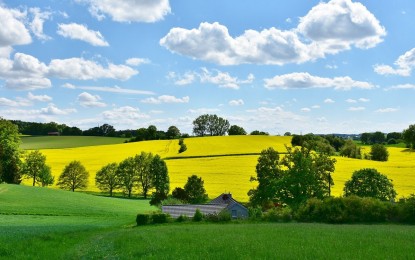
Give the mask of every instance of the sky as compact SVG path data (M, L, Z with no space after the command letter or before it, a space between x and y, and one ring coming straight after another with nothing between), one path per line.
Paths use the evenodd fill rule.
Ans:
M165 132L170 125L176 125L182 132L192 134L192 120L203 114L216 114L229 120L230 124L242 126L247 132L258 130L281 135L287 132L299 134L311 133L320 134L340 133L351 134L376 131L389 132L400 131L415 123L415 70L415 0L385 0L369 1L333 0L329 1L299 0L282 1L268 0L247 1L235 0L125 0L121 1L101 0L44 0L40 1L0 0L0 117L31 122L55 122L86 129L108 123L118 129L136 129L153 125Z

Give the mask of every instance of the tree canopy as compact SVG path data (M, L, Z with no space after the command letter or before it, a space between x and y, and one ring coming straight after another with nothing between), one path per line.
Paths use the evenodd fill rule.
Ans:
M89 174L81 163L82 162L74 160L67 165L66 165L63 171L59 177L57 185L61 187L63 189L68 189L73 191L74 193L75 189L83 189L87 187L88 183Z
M119 180L119 176L117 175L117 171L118 167L117 163L111 163L104 166L96 173L95 180L96 186L101 190L108 191L111 197L113 196L113 191L120 188L121 184Z
M355 195L361 197L371 197L386 201L394 200L397 194L393 187L392 180L388 179L386 175L379 173L376 169L366 168L354 172L350 180L346 181L344 189L344 195L346 196Z
M405 142L408 144L409 148L415 149L415 124L412 124L414 125L410 125L407 129L406 128L403 132L402 136Z
M228 120L225 119L216 115L205 114L196 118L193 122L193 133L197 136L207 136L205 135L214 136L222 136L226 134L227 133L230 126Z
M207 201L208 197L208 196L204 187L204 182L201 177L198 177L197 175L193 175L189 177L184 187L188 200L189 203L194 204L203 203Z
M38 182L42 183L41 182L40 176L42 172L46 166L46 156L37 150L36 150L29 153L25 156L25 160L22 169L22 173L27 177L32 179L33 181L33 187ZM45 174L45 172L42 173Z
M375 144L371 146L370 156L371 160L378 161L387 161L389 156L389 153L384 145L380 144Z
M232 127L231 125L228 131L228 135L245 135L247 134L245 130L241 127L236 125L232 125Z
M9 121L4 119L0 118L0 183L3 182L17 184L21 183L21 176L20 169L21 165L20 156L20 149L19 151L20 139L18 129L18 127Z

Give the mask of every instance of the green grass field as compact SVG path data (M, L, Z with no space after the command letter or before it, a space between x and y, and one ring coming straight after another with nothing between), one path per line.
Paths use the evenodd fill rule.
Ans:
M237 258L248 259L411 259L414 255L415 226L391 225L339 225L288 223L262 223L238 222L226 224L196 223L177 223L139 227L134 226L135 215L139 212L146 212L154 210L145 200L132 200L108 198L43 188L0 184L0 259L233 259Z
M22 143L21 148L25 150L48 149L68 148L90 146L117 144L124 143L124 141L128 139L124 138L110 137L74 136L21 136Z

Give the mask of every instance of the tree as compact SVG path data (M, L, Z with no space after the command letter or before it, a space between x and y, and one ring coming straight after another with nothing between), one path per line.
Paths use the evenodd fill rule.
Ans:
M224 135L228 132L229 128L229 123L226 119L219 117L216 115L205 114L198 117L193 121L193 133L197 136L203 136L207 135L214 136L220 136Z
M120 183L120 184L124 190L125 193L127 193L129 198L131 197L133 189L137 185L138 181L138 174L137 170L135 166L135 161L133 157L129 157L125 159L119 164L119 165L116 173L119 179Z
M181 134L179 129L175 126L170 126L167 131L166 134L166 138L169 139L174 139L179 138Z
M57 185L61 187L59 188L72 190L74 193L75 189L83 189L87 187L88 183L89 174L81 163L81 162L76 160L71 162L66 166L65 167L63 171L59 177Z
M184 202L188 201L188 196L186 192L183 188L179 187L176 187L172 192L172 197L179 200Z
M393 187L392 180L388 179L387 176L380 173L375 169L365 168L354 172L350 180L346 181L344 189L344 195L347 196L355 195L361 197L371 197L379 199L379 200L388 201L394 200L397 194Z
M256 169L257 177L251 177L251 180L258 181L258 187L249 191L250 200L253 205L265 205L271 202L276 202L285 203L295 208L308 199L313 197L321 199L330 195L332 185L334 184L331 175L334 171L335 159L331 159L328 154L311 152L308 148L304 146L300 148L294 148L286 147L288 153L280 161L279 154L274 149L270 148L261 152Z
M118 167L117 163L111 163L104 166L96 173L95 180L96 185L99 189L104 191L108 191L111 198L113 195L113 191L120 188L121 184L117 172Z
M269 133L267 132L256 130L253 131L249 134L252 135L267 135L268 137Z
M149 191L153 186L152 177L150 170L150 166L153 159L153 154L151 153L141 152L141 154L134 157L134 166L138 175L138 182L141 186L141 187L145 200Z
M370 144L371 142L371 138L372 134L370 133L362 133L360 139L363 145L364 144Z
M387 161L388 159L389 153L384 145L380 144L375 144L371 146L371 149L370 154L371 160L378 161Z
M20 165L21 165L19 148L20 142L18 127L7 120L0 118L0 183L3 182L17 184L21 183Z
M159 204L162 200L166 199L169 192L170 186L168 171L167 166L164 160L159 157L161 156L157 155L153 157L153 158L150 165L150 174L152 177L152 185L156 191L153 193L153 197L149 204L155 205Z
M381 144L385 142L385 134L379 131L376 132L371 135L371 136L370 140L372 144Z
M147 137L146 135L146 140L156 140L158 139L157 132L157 127L153 125L149 125L151 126L148 126L146 133Z
M229 129L228 131L228 135L245 135L247 134L245 130L241 127L236 125L232 125Z
M410 148L415 149L415 124L412 124L414 125L410 125L407 129L406 128L403 132L402 136L404 140Z
M351 140L347 140L343 146L340 150L340 155L345 157L352 158L361 159L361 151L360 147L357 146L356 143Z
M386 137L387 142L388 141L392 139L398 140L402 139L402 133L398 132L390 132L392 133L388 133Z
M201 177L195 176L197 175L193 175L189 177L184 187L184 189L187 195L189 203L194 204L203 203L207 201L208 197L208 196L204 187L204 182Z
M38 182L40 182L42 187L45 187L53 184L54 182L54 175L53 177L51 173L51 169L48 165L44 165L44 166L41 170L38 176Z
M45 168L46 156L37 150L36 150L29 153L25 156L25 161L22 168L22 173L27 177L33 179L33 186L37 185L36 184L39 180L39 176L41 172Z
M135 141L142 141L147 140L147 129L145 128L141 128L137 130L137 135L136 133Z

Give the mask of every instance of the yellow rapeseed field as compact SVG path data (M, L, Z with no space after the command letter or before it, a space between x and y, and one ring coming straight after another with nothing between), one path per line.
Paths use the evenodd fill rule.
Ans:
M90 173L88 190L97 191L94 180L96 171L108 163L121 161L129 156L133 156L143 151L159 154L162 158L171 157L202 156L215 156L202 158L185 158L166 160L170 175L171 189L183 186L190 175L195 174L202 177L205 182L205 187L210 197L214 197L223 192L231 192L235 198L241 201L248 201L247 192L257 184L250 182L250 177L255 175L255 166L257 162L258 155L247 155L241 156L240 154L260 153L261 150L271 146L281 153L286 151L284 145L290 145L290 137L262 136L228 136L226 137L214 137L192 138L185 139L188 150L182 154L178 154L178 140L151 141L112 145L95 146L63 149L46 149L41 151L47 158L47 162L51 167L56 180L65 166L72 160L78 160L82 162ZM406 196L415 192L415 154L400 148L388 148L390 154L388 163L337 157L336 170L333 176L335 184L332 190L333 195L341 195L345 181L351 177L353 171L364 168L375 168L392 179L399 196Z

